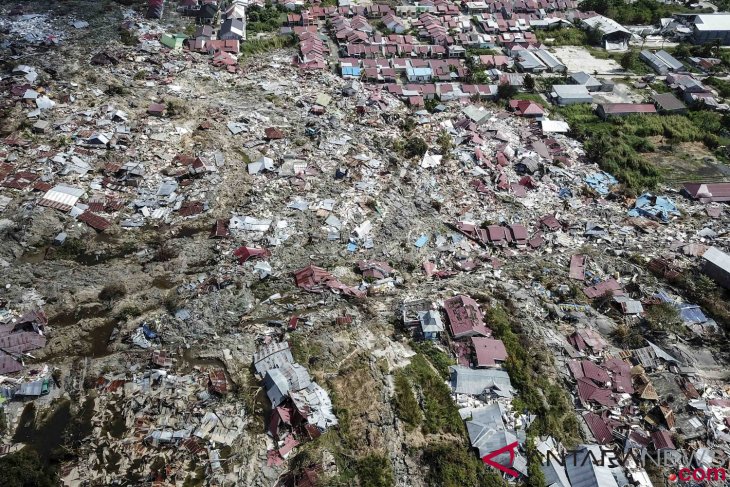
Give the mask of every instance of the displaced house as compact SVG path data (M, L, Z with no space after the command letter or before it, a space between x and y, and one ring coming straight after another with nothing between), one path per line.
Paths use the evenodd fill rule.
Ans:
M702 270L703 272L714 280L720 285L726 289L730 289L730 255L713 246L708 249L702 256L703 261Z
M188 36L179 33L175 34L169 34L165 33L160 37L160 42L171 49L181 49Z
M721 202L730 201L730 183L685 183L683 186L683 193L692 199L697 200L703 203L716 202Z
M458 365L448 367L451 373L450 382L454 393L458 395L462 395L486 398L497 397L511 399L515 392L511 384L509 375L506 371L499 369L474 369Z
M514 111L516 115L527 117L539 117L544 115L544 110L542 106L532 101L528 100L509 100L509 107Z
M601 41L601 46L607 50L617 50L622 51L627 49L632 35L630 31L612 19L600 15L596 15L582 20L581 23L584 29L598 31Z
M471 413L471 419L466 421L467 430L472 448L478 450L479 459L491 453L505 448L518 440L515 432L508 429L502 418L506 413L500 403L493 403L488 405L474 409ZM492 461L511 468L514 459L510 457L510 452L506 451L504 453L493 458Z
M587 352L591 355L600 355L607 346L607 342L603 338L600 333L595 330L588 328L582 328L577 330L572 334L568 336L567 340L574 348L580 352Z
M482 337L472 337L471 339L475 360L475 366L480 368L485 367L489 368L500 367L506 360L508 355L503 342L497 339Z
M245 21L242 19L229 18L223 22L220 28L218 37L222 40L236 40L241 41L246 39L246 30Z
M455 339L474 336L483 336L487 337L491 336L491 332L483 323L484 317L478 304L471 297L460 295L444 301L444 305L447 315L452 335Z
M429 309L428 311L419 311L419 320L421 335L422 338L428 340L435 340L439 339L440 335L444 331L444 327L440 313L436 310Z

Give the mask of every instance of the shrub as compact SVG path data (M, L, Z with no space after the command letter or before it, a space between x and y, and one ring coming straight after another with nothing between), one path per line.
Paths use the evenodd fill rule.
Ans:
M115 301L125 296L127 292L126 286L120 282L115 282L107 285L102 289L98 295L98 298L100 301L107 302Z
M404 155L409 158L421 157L425 154L428 149L428 145L422 138L414 136L407 139L404 148Z
M378 454L371 454L358 460L356 469L360 482L360 487L389 487L394 484L393 474L390 462L386 457Z
M466 446L458 443L443 442L431 444L425 447L423 451L422 463L428 466L430 475L426 478L428 485L436 487L459 487L468 486L491 487L503 487L507 485L497 473L486 470L482 461L470 453Z

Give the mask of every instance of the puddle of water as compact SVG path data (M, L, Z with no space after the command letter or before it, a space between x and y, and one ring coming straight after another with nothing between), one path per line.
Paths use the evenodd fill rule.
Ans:
M75 325L79 320L92 318L105 317L108 315L109 311L101 304L94 304L90 306L76 307L55 315L49 319L49 323L52 327L56 327L60 328L68 326Z
M177 230L172 238L188 238L203 233L209 233L211 228L201 227L196 227L184 226Z
M104 325L93 330L91 338L91 357L96 358L100 358L109 355L110 353L108 349L109 340L117 323L116 320L110 319L105 322Z
M153 287L163 290L168 290L176 287L176 283L174 282L172 274L167 274L165 275L159 276L153 279L151 283Z
M49 247L45 247L40 250L33 252L29 252L22 254L19 260L22 264L23 263L37 264L45 260L46 254Z

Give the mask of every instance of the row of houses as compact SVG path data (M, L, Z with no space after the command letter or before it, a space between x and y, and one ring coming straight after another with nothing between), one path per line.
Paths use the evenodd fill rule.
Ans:
M346 78L356 78L363 74L366 79L372 81L394 82L397 77L405 76L410 83L426 83L434 81L453 81L466 78L467 70L462 60L450 59L412 59L396 58L388 59L384 58L359 60L354 58L341 58L340 65L342 76Z

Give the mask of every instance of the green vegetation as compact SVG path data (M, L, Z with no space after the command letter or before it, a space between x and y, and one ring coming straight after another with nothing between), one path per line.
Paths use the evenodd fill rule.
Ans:
M550 30L540 30L536 31L537 38L540 42L550 46L567 46L571 45L578 46L582 46L589 43L588 34L585 30L575 27L565 27L560 29Z
M441 377L436 373L428 360L422 354L417 354L411 359L411 363L405 370L416 388L418 399L424 414L422 429L425 434L449 433L459 435L464 434L464 426L456 406L451 398L450 389Z
M514 86L507 84L500 84L498 87L498 93L499 99L508 100L514 97L518 93L518 89Z
M421 157L425 154L428 149L427 143L420 137L414 136L407 139L402 149L405 157L410 158Z
M499 304L488 309L486 321L497 337L503 341L509 356L505 365L513 385L518 390L518 396L512 401L516 412L527 411L538 416L528 430L531 435L551 435L568 446L574 445L580 437L579 426L573 407L562 387L548 380L548 372L551 361L550 353L536 342L529 341L524 335L521 337L519 326L515 321L511 321L508 312Z
M670 303L662 303L645 307L645 315L644 320L650 330L657 331L667 331L680 332L682 329L682 322L677 308Z
M617 177L627 189L633 192L654 188L662 178L659 171L640 154L644 152L652 152L657 149L646 137L661 137L662 142L671 146L685 142L704 142L707 147L713 149L723 142L718 136L716 132L724 122L722 116L705 111L693 113L687 116L681 115L662 116L658 115L638 115L612 118L608 121L601 120L588 105L573 105L556 109L570 125L573 135L584 142L587 156L598 163L601 168Z
M42 462L37 453L33 450L27 447L17 452L11 453L0 458L0 484L4 487L52 487L56 485L56 477L45 462Z
M430 362L443 378L445 381L450 376L448 367L455 364L455 361L429 341L422 341L420 342L410 342L411 348L417 352L427 357Z
M532 101L539 104L544 107L545 101L541 96L537 94L523 93L519 93L511 99L518 100L527 100Z
M422 463L428 466L430 475L427 477L428 485L436 487L459 487L468 486L491 487L503 487L507 485L497 473L487 470L481 460L468 451L466 445L455 443L444 443L428 444L423 451Z
M249 35L265 32L272 32L278 30L281 26L286 18L286 14L283 5L276 5L268 4L264 6L255 5L248 7L246 12L247 20L246 30Z
M711 279L703 274L688 271L672 282L686 291L688 300L701 306L705 312L717 322L726 332L730 331L730 291L720 287Z
M524 87L527 91L531 92L534 91L536 85L534 77L530 74L529 73L525 75L524 80Z
M437 142L439 146L439 151L445 161L449 158L452 146L453 146L451 135L444 129L439 135Z
M288 36L276 36L263 39L258 39L248 40L241 44L241 48L240 51L242 60L255 55L265 53L277 49L281 49L296 46L296 39L292 36Z
M394 384L395 390L394 401L395 411L398 417L406 423L406 429L411 430L420 425L422 421L422 414L418 403L413 392L412 386L406 375L403 371L398 371L394 377Z
M360 482L360 487L389 487L394 484L393 474L391 465L388 459L384 456L376 454L371 454L358 460L356 469Z
M709 11L705 9L700 10L692 9L680 4L669 4L653 0L638 0L632 3L625 0L583 0L579 5L579 9L583 11L593 11L606 16L622 24L641 25L657 23L662 18L670 17L676 13L683 13L690 12L697 13Z
M634 50L627 50L621 57L619 63L624 70L635 71L641 63L638 52Z

